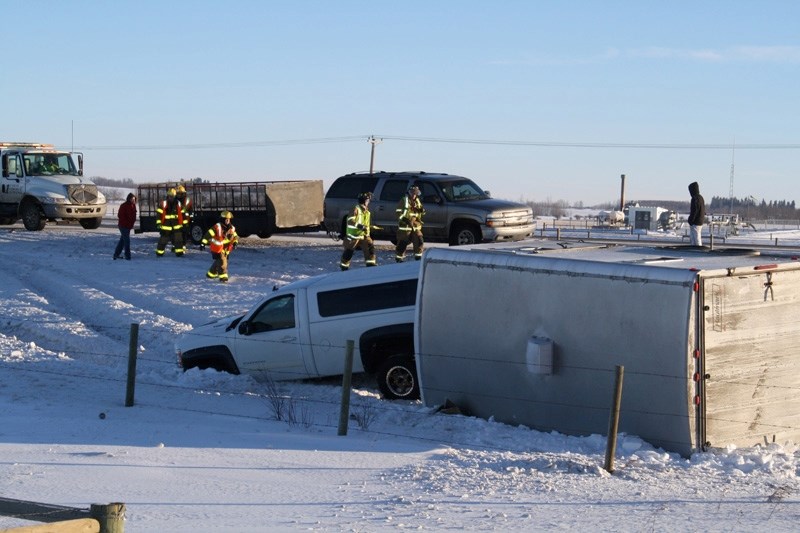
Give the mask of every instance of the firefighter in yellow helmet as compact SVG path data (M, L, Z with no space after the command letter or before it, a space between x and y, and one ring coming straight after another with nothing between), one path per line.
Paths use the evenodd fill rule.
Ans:
M349 269L352 258L357 248L361 248L363 252L366 266L371 267L377 264L373 239L370 235L370 229L381 229L371 224L371 214L368 207L372 197L372 192L362 192L358 197L358 203L347 218L346 234L343 239L344 248L340 262L340 269L344 271Z
M238 243L238 236L234 227L231 222L233 216L230 211L223 211L220 216L220 221L210 228L203 239L200 246L201 250L207 245L209 246L213 260L212 264L207 273L208 279L218 279L222 282L228 282L228 256Z
M191 242L191 225L193 213L193 204L191 199L187 194L186 188L183 184L179 184L176 188L176 197L181 203L183 210L183 226L182 230L184 243L187 244Z
M178 257L183 256L185 252L183 234L184 217L183 206L176 196L176 188L170 188L167 193L167 199L162 202L156 210L157 216L156 226L160 233L160 236L157 245L156 255L160 257L164 255L168 243L172 243L174 253Z

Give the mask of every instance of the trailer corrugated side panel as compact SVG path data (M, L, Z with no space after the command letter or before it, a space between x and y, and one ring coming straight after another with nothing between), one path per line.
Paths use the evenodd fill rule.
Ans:
M795 266L780 265L781 270L754 272L707 278L701 273L704 310L703 323L705 389L701 394L704 417L704 440L712 446L749 446L774 440L781 443L788 441L800 442L800 270Z
M691 270L549 257L542 255L519 255L437 248L426 251L419 290L415 341L422 394L426 406L442 405L448 399L475 416L541 429L581 435L607 432L616 365L625 365L620 431L636 434L656 445L687 454L695 447L694 364L696 293L692 288L698 272ZM545 376L527 359L526 348L532 336L553 340L553 373Z
M323 218L323 210L324 196L322 180L311 180L309 181L281 182L273 182L265 185L267 199L272 204L275 215L275 227L279 229L286 228L297 228L319 226Z

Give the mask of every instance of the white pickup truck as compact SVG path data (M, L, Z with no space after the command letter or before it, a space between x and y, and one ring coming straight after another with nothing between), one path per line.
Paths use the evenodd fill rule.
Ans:
M26 229L32 231L41 231L49 220L78 221L84 229L98 229L107 210L106 198L91 181L83 176L83 154L77 154L77 167L70 152L57 150L50 144L13 142L0 142L0 158L2 162L2 177L0 181L0 225L11 225L21 218Z
M191 330L180 337L174 344L179 363L184 370L196 367L253 375L257 379L278 381L340 375L344 369L347 341L354 340L353 372L365 372L376 375L380 391L387 399L418 399L419 392L413 343L413 326L419 268L418 261L320 275L291 283L276 290L245 314L219 319Z

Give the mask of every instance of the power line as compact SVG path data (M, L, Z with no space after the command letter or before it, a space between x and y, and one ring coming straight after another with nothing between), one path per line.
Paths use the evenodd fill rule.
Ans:
M733 144L719 144L701 143L697 144L671 143L634 143L584 142L536 141L468 139L394 136L388 135L382 135L382 139L417 142L426 142L497 145L524 146L557 147L590 148L630 148L653 149L720 149L729 150L733 148ZM800 149L800 144L735 144L736 149Z
M747 144L681 143L633 143L587 142L539 141L484 139L472 139L377 135L358 135L352 136L256 141L186 144L117 145L87 145L74 147L79 150L162 150L246 148L295 145L355 142L371 141L377 138L405 142L464 144L513 146L548 147L583 148L613 148L648 149L715 150L792 150L800 149L800 144L783 143Z

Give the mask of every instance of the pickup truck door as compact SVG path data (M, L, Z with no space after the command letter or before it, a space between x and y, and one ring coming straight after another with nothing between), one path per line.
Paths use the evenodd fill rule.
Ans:
M276 381L311 377L304 364L298 316L298 308L295 294L285 294L266 300L240 324L234 337L233 347L234 357L242 373L263 374Z

